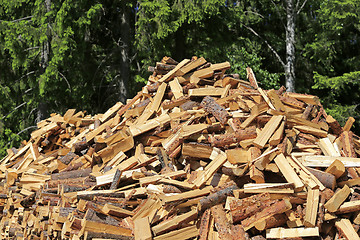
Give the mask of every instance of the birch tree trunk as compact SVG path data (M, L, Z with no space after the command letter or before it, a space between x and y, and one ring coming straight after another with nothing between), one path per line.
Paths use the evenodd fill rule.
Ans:
M129 57L130 41L130 27L129 10L127 6L126 5L126 1L122 1L122 10L120 14L120 30L121 46L120 71L120 77L118 83L120 98L119 100L124 103L126 102L128 92L127 87L129 83L130 75L130 61Z
M285 79L286 87L287 91L292 92L296 91L295 90L295 28L296 12L294 2L294 0L286 0L286 17L287 21L286 26L286 62L284 67L285 71Z
M41 52L41 73L44 74L49 63L50 47L50 43L51 39L49 26L50 22L48 22L47 25L47 31L46 36L47 34L47 39L43 44ZM41 99L38 104L37 111L37 115L35 120L36 122L37 123L46 118L48 114L48 107L46 101L43 99ZM51 11L51 0L45 0L44 2L46 14L47 13Z

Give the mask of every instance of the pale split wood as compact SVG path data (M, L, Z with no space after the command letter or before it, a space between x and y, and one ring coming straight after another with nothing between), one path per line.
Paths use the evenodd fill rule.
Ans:
M340 206L347 198L351 192L350 188L346 185L342 188L342 189L338 191L326 202L324 206L329 212L333 212L337 211Z
M134 234L135 240L151 240L152 238L152 237L149 220L148 217L144 217L142 218L138 218L134 220Z
M175 68L170 71L158 80L160 82L166 82L172 79L177 71L185 65L191 61L189 59L185 59L183 60L178 64L177 64Z
M318 227L310 228L295 228L287 229L280 227L278 228L273 228L266 230L266 238L269 239L277 239L303 237L318 237L319 235L319 231Z
M183 89L180 84L178 78L175 77L174 80L170 81L169 84L170 88L174 95L175 99L179 99L180 97L184 96L183 91Z
M253 143L254 145L260 147L258 148L263 148L267 142L276 130L281 122L283 118L284 117L280 115L278 116L274 116L268 121L264 127L261 132L254 141Z
M208 87L210 88L204 88L190 89L189 92L189 96L191 97L195 97L195 96L199 97L212 96L220 96L224 94L225 90L224 88L212 88Z
M329 156L340 157L341 156L340 153L339 153L331 142L329 138L323 138L319 140L318 144L320 148L324 154L325 156Z
M213 148L213 151L210 157L212 160L205 168L203 172L202 171L194 182L194 188L199 188L204 185L207 180L224 164L227 159L227 155L224 152L217 148Z
M274 161L285 178L289 183L294 183L295 189L295 190L299 191L303 189L304 185L302 181L300 179L283 154L279 154L274 160Z
M349 219L344 219L344 218L337 221L336 220L335 225L339 232L340 232L344 235L347 240L359 240L360 238L359 236L352 225Z
M343 157L339 157L325 156L318 155L314 156L304 156L302 157L302 161L305 166L314 167L329 167L335 160L339 160L343 163L345 167L360 167L360 158Z
M304 220L304 226L309 227L315 227L318 210L319 200L319 189L308 189L306 205L306 210Z
M153 239L156 240L175 240L191 238L198 236L199 232L199 231L195 225L193 225L188 227L187 227L172 231L168 233L154 237Z

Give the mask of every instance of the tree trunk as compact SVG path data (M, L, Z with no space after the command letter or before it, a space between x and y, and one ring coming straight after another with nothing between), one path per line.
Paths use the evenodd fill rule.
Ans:
M126 103L128 92L127 85L128 87L130 76L130 61L129 57L130 41L130 19L129 9L126 5L126 1L122 1L122 10L120 14L120 29L121 47L120 54L121 52L120 65L120 77L118 82L119 94L119 100L124 103Z
M286 16L287 20L286 29L286 56L285 75L286 87L287 91L292 92L296 91L295 90L295 22L296 14L295 9L294 0L286 0Z
M47 26L47 31L46 36L47 34L47 39L43 44L41 54L41 73L44 74L48 65L49 61L50 49L50 37L51 39L49 26ZM48 114L48 107L46 102L44 101L40 101L38 105L37 111L37 115L35 120L36 122L37 123L46 118ZM45 0L44 2L46 14L47 13L51 11L51 0ZM47 24L50 25L49 21Z

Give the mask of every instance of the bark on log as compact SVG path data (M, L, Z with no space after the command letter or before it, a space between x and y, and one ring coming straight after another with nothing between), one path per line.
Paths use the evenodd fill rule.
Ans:
M329 173L327 173L323 171L311 168L312 167L307 167L307 168L310 172L311 173L326 187L330 189L334 190L334 189L336 185L336 180L335 176Z
M224 125L226 124L228 119L230 116L228 112L214 100L215 99L209 96L206 96L202 101L200 105L201 106L203 107L205 111L213 115L220 123Z
M235 184L233 184L233 185L217 192L211 194L201 199L198 204L198 209L200 212L212 207L213 206L224 203L226 200L227 196L229 196L233 195L233 190L238 189L237 185Z
M61 162L67 165L74 159L78 157L78 155L73 152L69 152L69 153L59 159Z
M208 238L208 234L210 226L211 212L211 210L210 209L206 209L202 215L200 222L199 233L199 240L207 240Z
M328 115L326 118L326 122L328 123L330 128L335 135L340 135L343 130L338 121L334 119L331 115Z
M213 137L214 136L209 136L209 141L213 147L222 147L222 148L235 143L238 143L243 140L256 138L257 135L255 127L252 127L237 131L235 133L223 134L222 135Z
M65 179L78 178L85 177L89 176L92 171L92 169L90 168L85 168L87 169L73 170L75 171L64 172L53 174L51 176L51 180L60 180Z

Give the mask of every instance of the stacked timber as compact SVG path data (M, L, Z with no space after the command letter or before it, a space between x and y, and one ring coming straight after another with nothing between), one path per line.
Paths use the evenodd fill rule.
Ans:
M264 90L259 86L252 70L247 68L248 81L242 80L235 74L225 74L230 67L228 62L213 64L202 58L185 59L179 63L166 56L156 66L148 68L153 72L147 84L134 98L128 100L126 104L117 103L103 114L91 116L71 108L62 116L54 113L47 119L38 123L38 129L31 133L31 138L18 149L8 149L8 155L0 161L0 206L1 210L0 231L2 239L243 239L257 240L262 239L359 239L358 233L360 221L360 139L350 131L355 119L349 118L343 127L331 116L326 114L317 96L285 92L285 88Z

